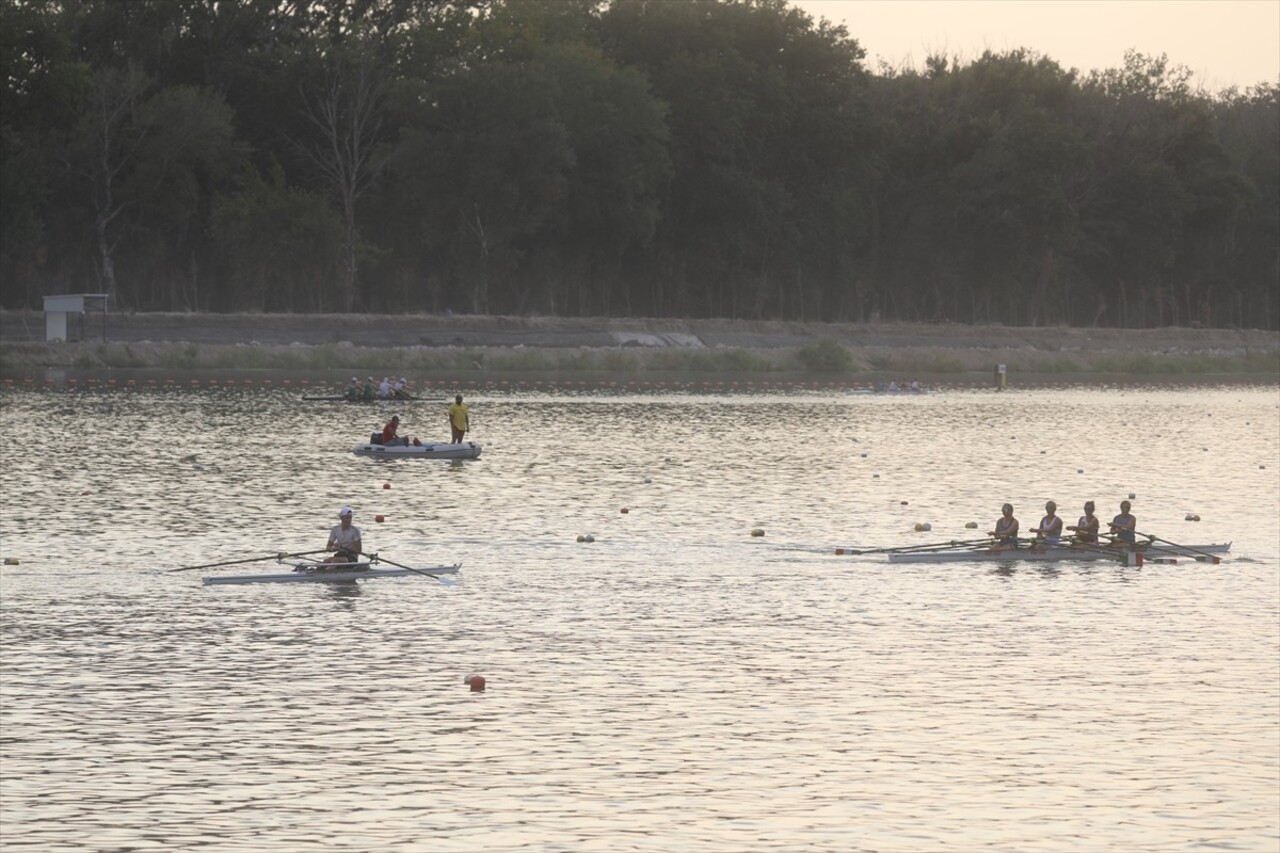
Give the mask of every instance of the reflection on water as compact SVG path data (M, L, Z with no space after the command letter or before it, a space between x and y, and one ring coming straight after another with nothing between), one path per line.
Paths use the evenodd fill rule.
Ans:
M0 392L6 499L0 575L0 832L6 849L431 850L516 849L1095 850L1276 849L1280 841L1280 677L1275 660L1280 609L1280 396L1275 389L1050 391L883 398L826 394L565 396L520 393L473 400L480 461L378 463L348 453L382 413L354 407L307 407L285 392L232 388L194 391ZM974 538L965 521L990 525L1008 500L1029 528L1049 498L1072 520L1089 498L1106 520L1131 492L1141 529L1180 542L1235 541L1228 562L1128 569L1110 564L889 565L881 555L835 556L834 546L872 547ZM201 574L281 570L274 560L215 571L167 572L171 568L321 548L341 505L353 505L367 548L409 565L463 562L457 586L415 576L345 585L295 584L202 587ZM440 438L445 404L403 410L404 433ZM484 673L489 690L470 694L462 678Z

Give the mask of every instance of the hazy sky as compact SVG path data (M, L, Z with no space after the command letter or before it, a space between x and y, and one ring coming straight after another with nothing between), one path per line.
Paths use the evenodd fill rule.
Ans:
M1098 68L1122 67L1125 50L1132 48L1149 55L1167 54L1172 63L1193 69L1196 82L1213 92L1234 84L1242 88L1262 82L1275 83L1280 75L1280 0L789 0L809 14L843 24L866 51L869 69L875 70L881 58L893 65L906 63L919 67L929 53L944 53L971 61L987 49L999 52L1023 46L1083 72Z

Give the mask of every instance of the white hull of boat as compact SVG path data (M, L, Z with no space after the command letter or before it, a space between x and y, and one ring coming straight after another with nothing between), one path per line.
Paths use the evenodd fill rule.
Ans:
M419 446L411 445L398 445L390 446L368 443L356 445L352 450L355 455L388 459L475 459L481 455L482 445L472 442L464 442L456 444L444 443L435 444L425 443Z
M888 560L893 563L1007 562L1020 561L1090 561L1105 560L1124 561L1128 552L1122 549L1110 549L1099 547L1063 547L1035 548L1023 548L999 550L979 549L966 549L888 553ZM1192 545L1177 547L1162 545L1152 545L1138 550L1146 560L1165 558L1180 558L1194 560L1197 556L1229 553L1231 542L1205 545Z
M322 568L322 564L301 564L289 573L228 576L208 576L203 578L203 584L208 585L265 583L295 583L316 582L331 583L393 577L435 577L457 574L461 564L415 568L372 567L369 563L344 564L339 568Z

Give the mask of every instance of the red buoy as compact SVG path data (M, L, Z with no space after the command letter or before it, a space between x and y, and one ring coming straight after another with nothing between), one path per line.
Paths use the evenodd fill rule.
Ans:
M621 514L628 514L629 512L629 508L625 506L623 506L620 511Z
M389 482L385 482L383 486L384 491L385 490L389 490L391 488L391 484Z
M385 517L381 514L377 514L374 519L376 523L381 523L385 521Z
M471 692L484 692L486 685L484 677L478 674L467 675L463 682L469 685Z

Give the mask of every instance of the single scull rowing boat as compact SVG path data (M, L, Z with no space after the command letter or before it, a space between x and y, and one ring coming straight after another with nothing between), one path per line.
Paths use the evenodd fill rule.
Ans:
M347 564L299 563L292 572L281 574L264 574L229 576L208 576L203 578L204 585L233 584L317 582L335 583L378 578L411 576L422 577L434 577L457 574L461 564L416 568L375 568L368 562Z

